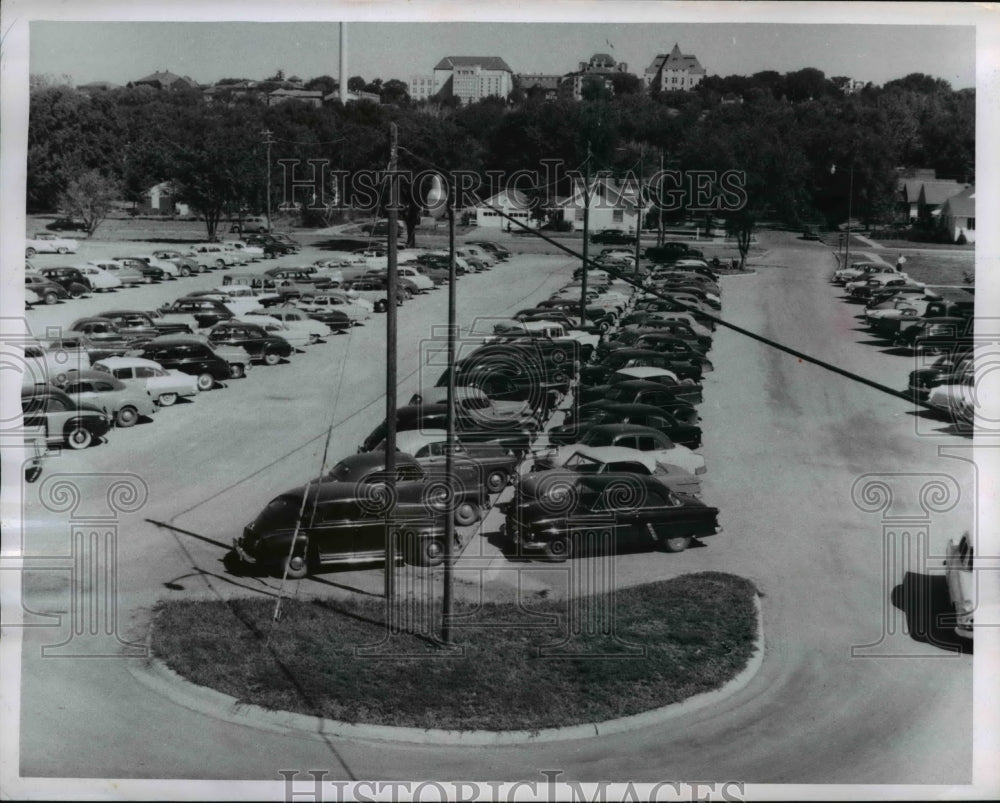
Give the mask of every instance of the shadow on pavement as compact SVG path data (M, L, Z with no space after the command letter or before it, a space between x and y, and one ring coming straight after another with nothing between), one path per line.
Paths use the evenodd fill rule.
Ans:
M959 637L953 630L955 619L944 576L906 572L903 581L891 591L891 603L905 614L908 635L917 642L929 644L950 652L972 653L972 641Z

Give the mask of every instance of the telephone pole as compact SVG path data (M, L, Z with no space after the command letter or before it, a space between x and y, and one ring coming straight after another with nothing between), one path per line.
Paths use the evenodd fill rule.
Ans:
M591 144L588 140L587 149L587 155L585 163L583 231L582 262L582 276L580 308L581 327L586 326L587 279L589 266L588 251L589 227L590 179Z
M274 143L273 136L273 132L266 129L260 133L265 139L265 144L267 148L267 173L266 196L266 214L268 233L271 229L271 147Z
M386 335L386 409L385 466L388 500L395 500L396 439L397 373L397 320L396 305L398 281L397 268L398 185L397 180L398 148L398 129L394 122L390 127L390 159L388 169L388 186L387 205L388 223ZM394 524L395 508L386 511L385 576L384 591L387 602L388 620L392 628L394 615L396 543Z

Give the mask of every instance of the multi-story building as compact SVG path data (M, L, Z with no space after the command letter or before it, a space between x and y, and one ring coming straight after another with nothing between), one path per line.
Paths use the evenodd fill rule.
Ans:
M706 71L700 64L696 56L683 54L676 43L673 49L669 54L660 54L656 56L650 66L646 68L644 76L645 84L648 88L664 91L684 91L692 89L704 78Z
M410 78L410 97L415 100L425 99L438 95L442 98L457 97L463 103L470 103L492 96L506 99L512 88L512 70L502 58L493 56L488 57L472 56L451 56L443 58L435 67L432 76L418 75Z
M586 84L596 82L601 83L605 89L612 93L614 90L611 76L617 73L628 73L628 65L624 62L616 62L610 55L603 53L593 54L588 62L579 62L578 70L565 76L564 81L571 87L572 97L576 100L581 100L583 96L583 88Z

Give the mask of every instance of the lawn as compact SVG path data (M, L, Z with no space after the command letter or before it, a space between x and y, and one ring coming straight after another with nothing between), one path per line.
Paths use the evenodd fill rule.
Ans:
M172 669L192 681L238 698L241 702L349 722L446 729L529 730L599 721L635 714L720 687L744 668L755 649L756 621L753 583L737 576L707 572L570 601L546 599L524 604L457 605L453 641L461 650L446 651L425 634L434 631L437 607L423 600L401 613L411 626L368 654L363 648L380 643L386 634L384 602L375 600L341 602L318 598L286 600L281 620L272 627L273 601L253 598L230 601L173 601L160 604L154 618L152 649Z

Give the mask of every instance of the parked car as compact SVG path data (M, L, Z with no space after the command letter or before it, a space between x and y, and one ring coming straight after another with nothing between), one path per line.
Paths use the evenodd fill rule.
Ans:
M973 329L973 319L954 317L925 317L916 319L912 324L898 332L893 341L894 345L911 349L916 353L938 351L951 351L964 348L972 345Z
M79 298L92 292L92 288L88 279L76 268L68 267L45 267L38 270L39 274L46 279L62 286L72 298Z
M343 286L352 297L363 298L371 303L375 312L386 312L388 308L388 287L385 279L373 278L365 278L347 282ZM404 299L404 295L401 291L396 293L396 306L402 306Z
M44 303L42 296L41 296L29 287L25 287L24 292L24 300L26 308L29 308L35 305L40 305Z
M130 388L107 372L91 370L68 373L59 387L79 404L84 403L94 406L101 410L119 427L125 428L133 426L143 417L151 418L156 411L156 407L151 396L144 390Z
M551 428L547 433L549 442L556 445L568 444L580 440L592 427L603 424L632 424L652 428L661 431L673 442L692 449L698 448L702 441L702 429L696 424L691 424L657 407L643 404L610 404L604 407L590 409L586 418Z
M604 229L596 232L591 235L591 241L595 243L613 245L625 245L632 244L635 239L635 234L624 231L615 229Z
M670 241L658 246L649 246L644 253L645 258L655 263L669 264L686 257L702 258L704 254L699 249L695 249L682 242Z
M65 393L51 385L42 384L22 387L21 400L24 427L30 437L42 440L49 446L63 445L75 450L87 448L104 437L111 427L111 420L100 408L86 403L80 404Z
M465 411L460 408L456 410L455 423L456 432L464 444L481 443L495 443L519 457L527 453L538 427L519 421L501 417L491 418L478 411ZM401 433L413 430L445 430L447 423L447 404L423 404L397 407L396 414L397 436ZM384 420L364 439L357 452L369 452L375 450L386 438L386 427Z
M648 454L658 462L676 466L693 474L703 474L706 470L704 457L683 446L676 444L660 430L633 424L600 424L589 427L576 442L554 447L535 457L533 469L540 470L562 466L568 457L580 447L597 447L614 446L634 449Z
M173 302L162 305L158 310L164 321L183 323L193 328L204 328L213 326L218 323L235 317L234 313L221 301L209 298L189 297L182 297Z
M395 456L395 477L397 483L418 483L428 504L435 512L445 513L450 510L457 526L468 526L480 520L485 506L488 502L487 493L480 482L465 482L460 479L460 473L455 471L450 482L444 466L439 462L420 461L397 444L398 451ZM348 482L356 484L372 484L385 483L387 478L384 449L376 451L351 455L339 461L323 478L327 481Z
M689 423L698 423L692 417L693 402L684 393L683 386L679 386L680 390L659 383L642 380L631 380L611 385L588 388L588 395L582 395L580 411L591 404L626 403L648 404L662 409L669 413L676 415L682 412L678 417ZM573 419L575 413L571 410L567 414L568 418Z
M265 252L263 247L258 245L251 245L239 240L234 241L225 241L221 244L226 248L235 252L242 257L252 262L260 260L265 257Z
M119 277L114 273L91 263L78 264L74 266L87 280L94 292L99 292L103 291L110 292L121 288L123 284Z
M31 237L26 239L25 255L29 258L38 253L57 253L61 254L76 253L80 245L77 240L63 237L47 232L37 232Z
M497 443L468 441L456 435L452 457L456 481L471 486L484 488L488 493L495 494L501 492L516 474L518 461L512 450ZM447 456L447 430L422 427L397 433L396 448L413 456L424 469L431 473L443 472ZM377 445L374 451L379 451L381 445ZM384 452L384 440L381 447Z
M148 284L156 282L161 282L173 277L158 264L153 264L137 257L115 257L112 261L123 267L129 268L138 272L143 276L144 282Z
M36 293L46 305L51 305L70 298L70 292L60 284L49 279L39 273L28 270L25 274L25 288Z
M849 282L855 281L865 276L878 274L893 271L893 266L881 261L873 262L862 261L853 263L848 267L836 269L831 280L836 284L845 285Z
M701 492L701 481L696 475L676 465L658 462L653 455L630 448L613 446L588 447L582 445L570 453L559 467L549 468L543 464L520 482L532 482L532 478L550 476L561 477L567 472L585 475L600 475L611 474L645 476L652 477L673 491L697 497Z
M137 334L133 331L121 331L116 322L111 319L97 316L76 319L65 333L68 337L78 334L85 335L90 343L94 346L109 350L119 350L124 351L138 343L156 336L156 332L150 333Z
M396 539L402 554L408 562L430 566L441 564L445 550L444 514L435 512L427 503L423 489L419 483L400 483L391 499L381 497L363 484L324 481L289 490L272 499L255 519L245 527L242 536L234 541L234 549L242 561L299 579L325 566L384 560L387 534Z
M153 252L151 256L158 260L169 262L177 266L180 276L185 277L200 273L208 272L207 266L199 263L192 253L186 254L176 250L170 249L161 249Z
M575 476L562 483L522 484L512 502L503 507L506 515L503 531L506 537L514 541L522 554L563 561L578 554L610 548L615 552L660 549L671 552L680 552L687 548L693 538L712 535L720 530L717 520L718 509L704 504L692 497L675 494L652 477L626 474L602 474L595 476ZM540 491L548 496L537 496Z
M974 366L969 364L946 383L940 384L931 391L926 404L955 425L967 427L972 425L975 417L976 399Z
M269 226L267 218L262 216L248 216L233 222L230 228L230 233L267 233Z
M263 326L234 319L216 324L209 332L208 338L213 347L224 346L237 346L246 350L254 360L262 361L267 365L277 365L282 359L290 357L294 351L293 347L282 337L269 333Z
M946 568L946 580L950 600L956 616L955 633L962 638L973 639L974 613L977 605L976 578L974 570L974 549L967 532L957 542L953 539L948 543L944 564Z
M94 260L87 263L87 265L99 268L108 274L116 278L122 287L131 287L145 283L146 280L142 273L135 269L122 264L113 260Z
M511 252L504 247L489 241L476 241L467 241L467 244L479 247L494 254L498 260L508 260L511 256Z
M242 259L217 243L203 243L192 246L192 251L200 266L210 269L223 269L232 267L241 263Z
M130 357L139 357L155 362L168 369L174 369L196 377L198 389L202 391L211 390L219 382L229 378L241 378L250 367L250 355L240 348L241 354L234 349L221 355L208 343L207 339L196 335L163 335L126 354Z
M172 406L179 398L194 396L199 392L197 378L179 371L165 368L151 360L134 357L109 357L93 363L93 372L104 372L128 386L145 391L161 407Z
M313 319L304 310L291 306L252 309L246 315L247 319L257 323L267 319L283 324L288 334L281 335L294 346L298 347L319 342L330 334L332 327L320 321ZM351 322L345 319L339 331L349 328Z
M607 378L616 371L630 367L653 367L670 371L675 377L674 385L687 380L696 384L706 369L711 363L705 359L692 358L686 355L680 355L670 351L660 351L650 348L630 347L616 349L609 352L597 363L585 366L581 373L581 380L586 385L593 385L607 382ZM694 399L693 387L690 396Z
M492 398L479 388L458 385L454 387L454 401L456 408L468 414L470 418L481 417L487 426L491 426L498 420L504 420L536 430L539 425L536 414L524 402L507 402ZM422 405L447 404L448 387L438 386L425 386L418 389L408 401L408 405Z
M46 229L52 231L78 231L87 232L87 224L82 221L79 221L72 218L62 217L64 218L56 218L53 222L46 225Z
M331 331L345 331L353 325L361 325L362 321L366 320L371 317L370 301L358 299L351 299L339 293L329 293L308 296L293 302L295 307L299 309L311 318L328 326Z
M953 352L947 352L937 357L931 365L909 372L908 388L917 400L925 400L933 389L942 385L960 383L974 365L974 357L971 351L961 350Z
M166 280L178 280L183 274L180 264L174 260L156 258L153 254L136 254L128 258L142 262L151 267L159 268L163 273ZM203 272L200 265L197 272Z
M189 334L193 332L192 328L187 322L167 320L152 311L145 311L130 309L115 309L99 312L99 317L110 320L115 324L122 335L137 338L154 337L165 334Z

